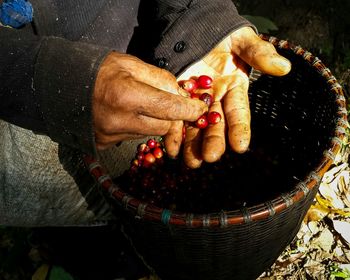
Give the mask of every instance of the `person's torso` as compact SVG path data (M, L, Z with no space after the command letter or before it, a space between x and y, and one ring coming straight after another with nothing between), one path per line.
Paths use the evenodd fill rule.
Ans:
M138 24L137 21L138 9L140 0L76 0L72 1L46 0L32 0L34 11L34 19L33 24L36 33L40 36L53 36L62 37L74 41L83 41L93 43L110 47L121 52L125 52L133 34L135 28Z

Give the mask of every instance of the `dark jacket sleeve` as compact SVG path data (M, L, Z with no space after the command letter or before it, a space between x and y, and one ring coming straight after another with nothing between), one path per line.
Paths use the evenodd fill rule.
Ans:
M55 141L77 148L91 154L96 154L92 120L92 95L95 78L99 65L110 49L85 43L70 41L55 37L39 37L34 35L29 25L28 26L21 30L0 27L0 71L1 75L0 82L0 118L17 125L49 136Z
M235 6L231 0L221 0L217 1L207 0L181 0L177 1L167 0L158 0L158 12L157 19L160 24L165 26L162 33L160 42L154 52L156 65L168 69L174 74L178 74L197 60L200 59L218 44L223 39L232 32L244 26L251 26L254 30L255 28L251 23L239 15Z

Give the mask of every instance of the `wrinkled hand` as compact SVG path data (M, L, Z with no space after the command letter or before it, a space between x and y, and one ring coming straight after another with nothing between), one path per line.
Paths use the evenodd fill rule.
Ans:
M248 88L249 84L248 73L249 66L253 67L265 73L277 76L281 76L286 74L291 70L291 65L288 60L277 53L273 45L260 39L250 27L243 27L227 37L207 55L200 61L196 63L186 70L177 80L186 80L193 76L206 75L213 77L213 83L212 92L214 96L214 104L211 106L210 111L217 111L224 117L220 123L213 125L209 125L206 129L202 130L190 125L187 126L184 147L184 160L189 167L196 168L200 166L203 160L207 162L214 162L220 159L225 150L225 133L227 132L230 147L236 152L241 153L245 152L248 148L250 141L251 134L250 125L250 113L248 95Z
M189 99L180 95L187 95L187 93L179 87L175 77L169 72L148 64L132 56L113 52L107 56L102 64L97 75L94 91L92 104L96 146L99 149L105 149L121 141L142 138L146 136L152 136L176 133L180 138L173 138L173 141L182 141L182 126L178 126L179 120L194 121L208 109L202 101Z

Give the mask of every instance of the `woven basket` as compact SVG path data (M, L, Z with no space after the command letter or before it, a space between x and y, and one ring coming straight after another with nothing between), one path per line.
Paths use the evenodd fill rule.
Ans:
M347 112L342 88L326 66L316 57L302 48L276 38L262 35L263 39L271 42L281 54L292 61L292 71L285 77L273 77L253 71L249 94L252 117L252 133L273 140L273 149L281 154L280 164L286 175L281 179L275 173L280 191L275 189L266 200L247 207L228 209L212 213L187 213L161 208L133 197L124 191L122 186L117 186L96 159L86 156L85 161L89 169L110 202L121 214L124 231L143 260L163 279L255 279L265 270L270 267L295 236L307 211L312 203L316 194L322 177L332 164L336 155L340 151L347 127ZM270 182L260 182L261 195L270 192ZM252 175L259 170L250 170ZM231 178L234 186L236 178ZM296 171L299 176L292 176Z

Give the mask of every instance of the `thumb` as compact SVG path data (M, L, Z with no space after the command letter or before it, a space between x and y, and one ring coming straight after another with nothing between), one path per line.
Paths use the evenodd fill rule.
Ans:
M276 76L282 76L288 74L291 69L291 64L289 60L282 56L278 54L274 46L270 43L263 40L249 27L245 27L238 30L231 35L232 41L232 50L243 60L248 64L254 68L264 73Z

